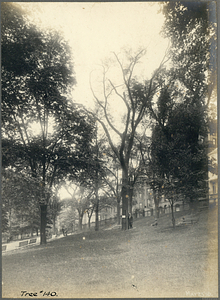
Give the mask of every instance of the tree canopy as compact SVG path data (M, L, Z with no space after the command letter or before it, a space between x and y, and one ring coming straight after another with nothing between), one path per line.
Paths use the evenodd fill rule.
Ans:
M29 171L31 175L41 180L42 188L51 186L68 175L77 177L85 166L85 161L88 159L94 126L92 120L80 109L68 99L68 91L76 82L73 72L73 64L68 45L62 37L56 32L43 32L39 30L25 20L24 13L15 6L6 2L2 6L2 52L3 56L2 65L2 137L3 167L11 166ZM42 204L47 205L49 198ZM45 238L45 223L43 232Z
M210 100L211 94L216 83L216 28L215 20L212 20L211 15L211 8L210 3L201 1L171 1L161 5L165 18L165 22L163 28L163 35L171 39L171 50L170 52L175 73L174 79L181 81L183 91L190 101L193 101L193 97L196 96L202 101L207 104Z
M171 40L170 56L172 63L171 68L164 73L167 79L163 85L157 101L157 106L151 107L151 114L155 121L153 128L151 146L150 150L152 174L152 183L156 189L164 194L171 201L171 207L180 194L191 202L196 202L199 197L206 196L207 192L207 152L205 140L207 133L207 111L209 100L209 75L208 70L210 63L210 41L212 34L208 14L207 3L198 2L194 3L190 2L168 2L163 5L163 12L165 16L165 22L163 30L163 34ZM175 221L173 216L173 225Z

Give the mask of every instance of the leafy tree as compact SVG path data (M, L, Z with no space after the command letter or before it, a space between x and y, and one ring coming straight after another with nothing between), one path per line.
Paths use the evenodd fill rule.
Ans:
M215 13L212 6L209 2L180 1L174 2L169 1L162 5L162 11L165 17L165 21L163 30L163 34L171 40L171 49L170 51L174 67L175 77L178 80L183 84L183 94L185 91L185 97L191 98L197 95L201 102L205 96L206 100L206 103L209 103L213 89L216 84L216 25L215 21L212 17Z
M210 40L213 33L208 18L207 3L201 2L187 2L167 2L162 4L162 10L165 16L165 22L163 30L163 34L171 40L171 47L169 52L172 63L170 69L163 72L164 81L161 81L161 90L158 98L154 98L156 105L149 105L150 114L154 122L150 158L149 165L151 169L151 182L154 193L156 208L158 204L156 193L158 193L158 201L161 193L166 194L170 201L172 209L176 196L181 193L190 197L191 202L199 197L199 194L207 192L204 186L207 174L207 161L205 147L205 143L202 142L206 135L207 130L207 108L210 98L210 89L208 89L208 82L207 71L210 65ZM138 89L143 95L144 85ZM175 220L173 215L173 224L175 227Z
M59 213L59 223L61 227L61 229L65 229L63 233L71 231L70 232L76 231L75 230L75 226L77 218L78 220L78 215L75 207L73 202L71 198L66 198L61 201L61 209Z
M103 134L98 134L98 127L96 122L95 124L95 128L92 143L90 147L90 155L86 163L86 170L83 172L81 172L80 179L81 185L92 192L92 201L88 210L87 208L87 213L90 221L93 211L94 211L96 216L95 219L95 230L98 231L99 229L99 220L98 218L100 209L99 204L100 206L100 192L105 189L105 184L107 176L106 162L106 140Z
M78 218L79 222L78 224L79 230L82 230L82 222L84 214L90 209L91 205L91 201L93 194L94 196L94 191L89 189L84 185L84 187L81 183L81 185L76 185L73 187L69 186L67 187L66 185L66 189L71 197L68 201L71 207L76 209L78 213ZM71 205L70 203L71 201Z
M117 201L113 195L108 193L109 192L104 191L105 193L104 195L102 190L102 194L100 194L99 199L98 212L98 216L101 211L105 209L114 207L117 205ZM95 196L91 198L89 208L86 209L86 210L88 217L89 222L88 223L90 229L91 218L95 209L97 206L97 200ZM95 230L97 231L99 228L99 218L96 218L95 225ZM96 229L97 224L98 222L98 229Z
M40 200L41 216L41 243L46 243L46 216L50 195L46 191L46 187L50 188L69 174L76 177L85 166L85 161L89 156L89 144L92 138L93 126L90 119L66 97L69 89L76 82L73 73L73 65L67 44L57 32L40 32L32 25L25 21L24 13L18 10L16 6L9 3L2 3L2 110L3 161L5 167L10 166L28 170L32 176L41 180L41 187L45 197ZM34 132L35 128L39 128L39 132Z
M49 219L51 219L53 226L53 234L55 235L57 231L56 226L56 221L58 216L60 212L62 207L61 202L57 195L53 193L53 194L50 198L48 208L48 215Z
M172 103L167 90L166 93L162 92L158 106L158 112L157 116L163 116L160 123L156 124L153 130L151 148L151 155L153 163L153 172L156 179L156 184L158 191L162 191L170 201L172 212L174 203L178 199L178 195L183 195L188 198L190 203L195 203L198 198L206 195L207 161L206 148L204 143L201 142L201 137L206 137L207 128L204 119L204 111L199 109L194 105L186 105L186 103ZM173 225L175 226L175 221L174 214L172 214ZM161 100L163 104L167 102L169 105L160 105Z
M94 160L93 164L94 164L90 169L89 167L90 173L90 190L94 192L95 198L93 201L93 206L95 206L95 216L96 214L95 223L95 230L98 231L99 229L99 217L98 219L100 208L100 189L102 185L103 177L105 177L105 171L103 167L103 163L101 159L103 152L103 140L102 138L98 139L98 130L96 125L96 130L95 134L93 150L94 156Z
M121 197L120 184L121 178L119 174L120 168L121 170L120 165L111 149L109 146L105 149L105 154L107 159L107 163L105 164L106 176L103 177L103 180L107 189L109 194L111 195L111 199L114 199L112 204L114 204L114 203L116 199L117 211L117 224L120 225L120 213Z
M86 211L88 218L88 226L90 229L91 225L91 219L94 211L97 205L97 200L96 198L92 198L90 204L90 205L86 210ZM96 223L97 225L97 220ZM97 226L96 227L97 229Z
M23 172L17 172L11 169L3 170L2 183L2 202L4 221L5 226L3 228L3 232L8 232L10 240L14 234L16 235L21 234L24 232L30 232L32 236L35 229L36 231L40 226L40 211L39 202L35 199L43 198L42 191L38 180Z

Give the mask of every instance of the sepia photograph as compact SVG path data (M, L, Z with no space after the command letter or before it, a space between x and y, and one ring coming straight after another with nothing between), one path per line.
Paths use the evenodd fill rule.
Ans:
M217 1L203 1L55 2L1 2L1 152L2 156L1 183L2 290L2 299L85 298L218 298L218 149L217 78Z

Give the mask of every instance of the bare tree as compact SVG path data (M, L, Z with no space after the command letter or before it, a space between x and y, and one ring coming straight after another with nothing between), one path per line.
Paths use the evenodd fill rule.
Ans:
M160 72L162 71L163 67L167 60L165 55L159 66L153 74L150 80L145 81L145 84L139 84L134 78L134 70L136 66L145 53L145 50L142 50L133 56L129 54L129 64L125 66L119 58L117 54L113 53L117 64L121 71L123 82L123 84L116 85L109 79L107 79L107 74L108 70L103 66L102 94L101 98L95 93L91 83L91 88L94 98L102 113L102 117L97 114L93 114L96 120L101 124L110 145L121 166L122 174L122 187L121 191L122 203L122 229L128 229L129 198L130 190L129 173L129 169L132 151L135 141L135 136L141 126L140 125L147 112L152 106L153 98L160 88L161 82ZM109 103L113 96L117 98L125 104L125 110L123 118L123 125L117 126L114 121L113 114L109 114ZM113 140L116 135L117 141Z

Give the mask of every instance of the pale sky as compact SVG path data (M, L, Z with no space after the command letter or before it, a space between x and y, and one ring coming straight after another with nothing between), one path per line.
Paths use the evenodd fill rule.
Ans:
M159 65L163 57L168 46L168 41L163 39L159 34L164 20L163 14L158 12L160 8L158 2L114 2L96 3L90 2L85 3L69 2L24 2L20 4L30 12L34 22L43 27L50 27L56 29L61 30L72 49L75 74L77 83L72 94L75 102L82 103L88 108L94 107L93 97L90 89L89 80L90 73L94 71L95 76L93 79L94 84L98 83L98 80L102 80L101 73L96 70L101 70L101 63L107 60L113 58L112 52L117 53L123 60L122 49L131 49L134 53L139 49L146 48L147 52L137 69L136 75L144 79L149 79L152 73ZM123 111L123 104L116 101L114 115ZM115 69L109 74L114 77L110 79L117 82L118 75ZM70 196L65 191L65 189L61 189L60 193L61 199ZM97 92L101 97L101 92L94 87Z
M50 27L61 30L69 42L73 52L74 68L76 75L77 84L74 88L73 96L75 101L90 106L93 98L89 86L89 76L91 71L99 69L102 61L113 57L112 52L121 53L122 48L129 49L131 48L134 52L141 48L147 48L147 53L143 60L141 72L144 77L149 77L153 70L157 68L163 56L168 45L168 41L163 39L159 34L164 20L162 13L158 13L159 9L159 2L111 2L99 3L89 2L85 3L69 2L24 2L20 4L31 12L35 22L43 26Z

